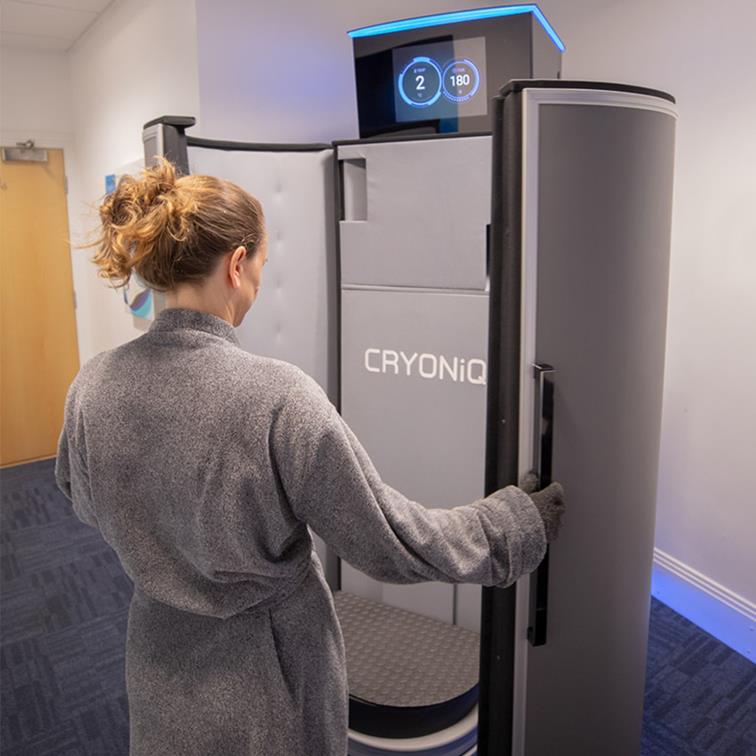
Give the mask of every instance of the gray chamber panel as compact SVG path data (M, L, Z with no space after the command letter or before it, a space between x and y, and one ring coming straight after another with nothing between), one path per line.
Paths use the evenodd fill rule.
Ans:
M336 290L333 191L333 154L331 150L316 152L296 152L228 151L198 147L189 147L190 172L214 175L235 182L260 200L263 207L269 238L269 260L264 269L262 286L256 301L237 332L242 347L254 353L287 361L297 365L318 381L332 401L336 400L338 383L337 364Z
M568 509L565 528L551 550L548 644L528 650L526 753L530 756L608 753L635 756L639 753L652 560L666 325L674 130L674 117L663 113L628 107L541 104L538 191L538 286L536 358L556 366L554 477L565 485Z
M549 36L541 24L533 19L531 23L532 45L531 55L532 59L532 79L559 79L561 72L561 52Z
M342 415L359 438L385 482L412 499L431 507L451 507L467 504L483 495L485 453L486 363L488 320L488 296L484 294L395 290L345 289L342 294ZM454 587L436 583L404 587L378 583L342 564L342 586L346 591L449 622L454 621ZM470 588L476 593L466 598L463 626L476 628L478 610L475 604L480 588Z
M490 218L490 179L491 137L474 137L340 145L338 151L344 178L344 219L340 224L341 270L342 285L352 284L484 290L486 283L486 227Z
M190 146L188 153L191 173L218 176L238 184L262 203L269 239L268 262L264 269L261 289L255 302L236 332L242 348L257 354L283 360L295 364L315 379L335 404L338 390L338 366L337 301L335 243L335 212L333 204L333 151L312 152L229 151ZM325 543L313 534L317 552L324 565L329 564Z

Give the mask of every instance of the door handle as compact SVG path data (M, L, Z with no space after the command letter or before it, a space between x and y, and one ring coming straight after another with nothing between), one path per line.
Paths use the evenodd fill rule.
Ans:
M538 476L542 488L552 483L553 426L554 422L554 380L555 368L547 363L533 364L535 389L533 441L533 468ZM547 545L546 553L540 565L530 576L530 601L529 624L527 636L532 646L545 645L547 636L549 556L549 549Z

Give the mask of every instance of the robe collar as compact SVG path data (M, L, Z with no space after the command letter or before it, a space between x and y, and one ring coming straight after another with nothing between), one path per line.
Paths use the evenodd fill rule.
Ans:
M159 312L150 327L149 331L172 331L184 329L202 331L216 335L238 345L239 341L233 326L225 320L215 315L197 310L181 308L168 308Z

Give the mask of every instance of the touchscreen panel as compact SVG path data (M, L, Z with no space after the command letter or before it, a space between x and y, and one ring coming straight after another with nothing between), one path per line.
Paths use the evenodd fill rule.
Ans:
M396 48L392 51L395 115L398 122L486 115L488 111L486 76L485 37L477 37L428 43Z

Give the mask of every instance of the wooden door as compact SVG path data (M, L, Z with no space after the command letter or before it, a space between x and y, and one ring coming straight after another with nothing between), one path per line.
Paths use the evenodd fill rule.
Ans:
M63 150L48 150L48 162L0 162L0 337L0 467L54 456L62 424L66 392L79 367L67 214Z

